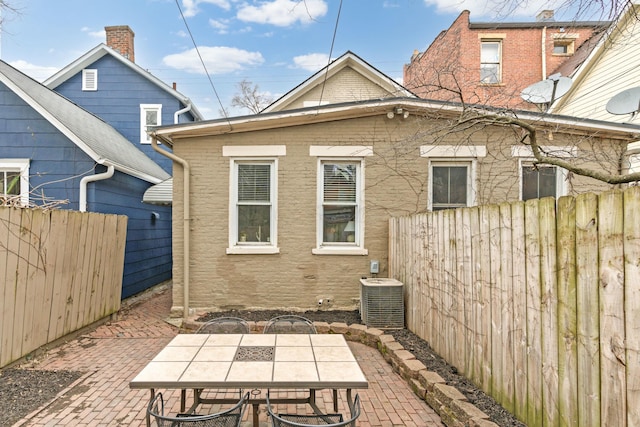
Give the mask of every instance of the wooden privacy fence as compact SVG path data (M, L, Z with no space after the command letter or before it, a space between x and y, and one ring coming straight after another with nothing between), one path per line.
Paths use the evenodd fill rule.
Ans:
M390 276L405 283L406 321L409 329L430 343L433 349L529 426L640 426L640 188L634 187L627 190L560 198L557 202L551 198L428 213L390 219Z
M127 217L63 210L43 210L0 207L0 368L57 339L116 312L120 306Z

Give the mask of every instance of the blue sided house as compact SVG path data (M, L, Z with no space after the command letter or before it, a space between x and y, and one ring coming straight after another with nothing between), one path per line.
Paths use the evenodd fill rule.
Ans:
M166 172L163 182L149 181L142 184L140 190L127 195L135 199L124 203L114 196L98 202L102 206L91 206L92 210L101 212L123 214L129 217L123 281L123 298L132 295L171 278L172 272L171 216L172 160L154 150L147 135L147 128L155 126L190 122L202 120L201 114L188 98L177 91L174 85L168 85L135 63L134 32L127 26L105 26L106 44L100 44L46 80L44 85L103 120L129 141L130 145L143 153Z
M143 203L145 192L171 181L171 162L142 141L145 127L166 123L199 120L200 116L187 99L145 72L131 72L139 67L117 59L120 54L105 46L99 47L109 52L78 72L82 86L89 83L86 75L95 72L97 88L85 101L86 109L71 96L75 76L71 75L59 88L67 87L70 96L64 96L30 78L4 62L0 61L0 197L16 196L24 206L56 203L60 208L125 215L128 219L122 298L128 297L170 279L172 274L171 200L165 198L158 204ZM109 90L108 80L112 89L127 87L126 93ZM135 104L137 110L133 118L130 106ZM141 109L154 106L151 112ZM141 116L147 121L140 125Z

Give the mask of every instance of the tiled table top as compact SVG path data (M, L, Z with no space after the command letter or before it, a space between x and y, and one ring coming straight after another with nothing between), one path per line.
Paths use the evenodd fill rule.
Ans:
M368 383L343 336L339 334L300 335L295 334L179 334L129 383L131 388L330 388L338 389L367 388Z

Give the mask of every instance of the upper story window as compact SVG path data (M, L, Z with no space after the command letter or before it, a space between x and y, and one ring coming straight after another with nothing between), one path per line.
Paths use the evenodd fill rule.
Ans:
M162 104L140 104L140 114L141 132L140 136L142 144L151 144L151 139L147 133L148 129L155 126L160 126L161 124Z
M562 33L554 35L553 42L553 47L552 54L560 56L569 56L574 54L575 48L575 41L579 35L573 34Z
M271 254L280 252L277 246L277 226L278 222L277 207L277 178L278 160L277 156L286 154L285 146L229 146L223 148L223 156L231 157L229 224L229 246L226 253L233 254Z
M29 159L0 159L0 198L2 202L18 200L21 205L26 206L29 202Z
M312 146L310 150L310 155L318 157L317 228L316 246L311 252L316 254L364 255L368 253L364 247L364 192L363 181L364 157L372 154L372 147L356 146Z
M486 84L496 84L502 81L501 71L502 67L502 41L481 41L480 68L480 82Z
M98 69L82 69L82 91L96 91L98 84Z

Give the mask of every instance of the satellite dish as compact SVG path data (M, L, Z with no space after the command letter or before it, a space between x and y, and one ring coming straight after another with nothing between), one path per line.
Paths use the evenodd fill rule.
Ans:
M605 109L610 113L616 115L632 114L632 120L640 111L640 87L635 87L624 90L612 97L608 102Z
M538 104L550 104L557 99L566 94L569 90L572 84L571 78L563 77L558 74L553 74L547 79L533 84L524 89L521 93L521 97L528 102Z

